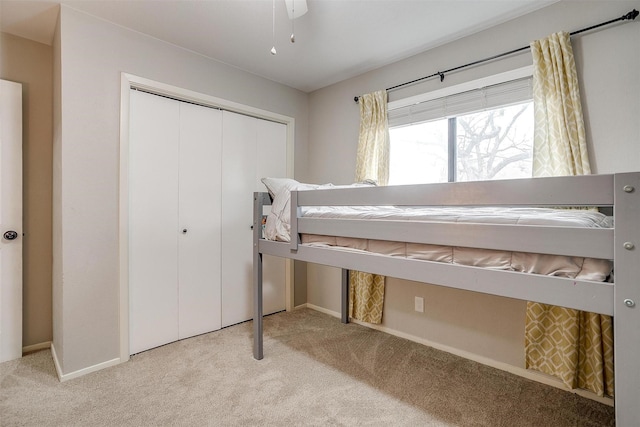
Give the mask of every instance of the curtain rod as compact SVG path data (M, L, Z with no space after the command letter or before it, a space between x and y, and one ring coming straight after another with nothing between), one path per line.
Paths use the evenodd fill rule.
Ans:
M433 74L387 88L386 91L391 91L406 86L434 77L439 76L441 82L445 79L445 74L482 63L490 61L506 56L529 49L530 49L530 46L523 47L506 52L486 58L472 62L459 66L443 71L439 71ZM635 20L639 13L635 8L632 11L618 18L614 19L582 29L571 32L570 36L578 34L604 26L620 21L631 20ZM360 97L355 95L354 100L357 103Z

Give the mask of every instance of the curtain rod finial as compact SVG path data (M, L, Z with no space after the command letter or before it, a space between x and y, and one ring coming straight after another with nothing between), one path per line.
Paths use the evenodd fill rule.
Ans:
M627 13L624 17L624 19L629 20L635 20L635 19L640 13L638 10L634 9L631 12Z

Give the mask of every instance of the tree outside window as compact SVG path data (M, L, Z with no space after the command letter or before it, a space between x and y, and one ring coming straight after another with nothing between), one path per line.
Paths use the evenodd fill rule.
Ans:
M531 178L533 137L533 106L531 101L524 103L501 107L484 111L404 126L390 128L391 153L390 158L390 185L395 185L458 181L469 181L522 178ZM450 165L454 165L455 171L450 171Z

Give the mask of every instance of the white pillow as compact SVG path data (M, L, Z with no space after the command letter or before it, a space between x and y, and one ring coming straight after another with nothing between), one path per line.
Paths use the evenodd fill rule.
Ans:
M270 215L268 215L265 227L265 238L269 240L276 240L290 242L290 192L293 190L307 190L316 189L318 185L301 183L295 180L287 178L263 178L262 180L273 199Z
M270 214L268 215L265 227L265 238L269 240L290 241L290 218L291 214L290 201L290 192L294 191L320 189L331 189L370 186L375 186L374 182L365 182L347 185L341 185L335 186L331 183L321 185L301 183L293 179L287 178L274 178L266 177L261 180L266 187L273 200Z
M261 179L262 182L266 187L271 197L275 199L275 195L285 186L291 187L301 183L293 179L287 178L274 178L266 177Z

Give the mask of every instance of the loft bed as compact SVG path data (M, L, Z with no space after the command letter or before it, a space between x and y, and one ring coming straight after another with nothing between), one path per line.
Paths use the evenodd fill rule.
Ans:
M264 207L277 202L267 193L254 193L254 359L263 359L262 258L264 254L342 268L342 323L348 323L348 270L355 270L437 285L565 307L614 316L615 389L616 425L621 426L640 426L640 406L636 400L640 390L640 311L640 247L640 172L612 174L478 182L379 187L340 188L290 192L290 242L264 239ZM386 255L313 243L315 236L336 236L347 239L365 239L493 250L587 258L612 262L614 273L609 281L552 276ZM380 206L473 208L480 207L517 208L596 207L613 218L612 227L584 228L573 224L563 225L543 221L526 223L455 222L397 219L345 219L324 215L310 217L306 214L319 207L340 207Z

